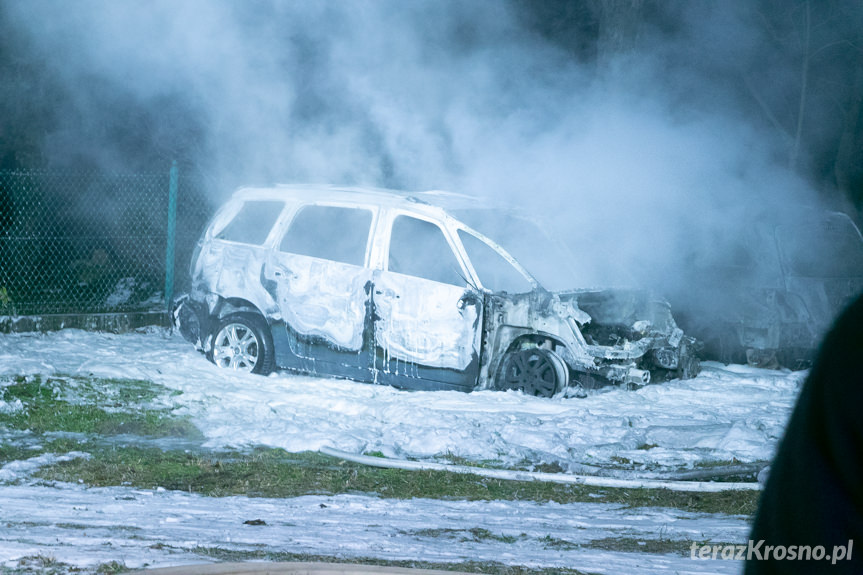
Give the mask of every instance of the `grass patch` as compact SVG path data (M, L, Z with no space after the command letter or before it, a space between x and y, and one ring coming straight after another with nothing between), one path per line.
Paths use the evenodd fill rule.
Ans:
M601 488L530 481L510 481L442 471L412 471L364 466L312 452L293 454L277 449L259 449L249 452L230 451L201 453L128 445L109 445L101 437L131 434L156 438L179 437L203 439L189 419L175 415L171 397L175 392L149 382L74 376L43 378L32 376L0 381L0 399L23 407L0 414L0 426L33 432L39 440L38 449L11 442L0 446L0 462L22 459L49 452L87 451L92 457L47 465L33 475L41 479L83 483L92 486L115 486L126 485L147 489L158 487L216 496L241 495L278 498L322 494L360 493L400 499L419 498L474 500L516 500L567 503L577 502L614 503L634 507L668 507L696 512L753 515L760 494L750 491L731 491L719 493L687 493L656 489ZM56 431L84 434L84 438L38 437ZM476 464L451 456L455 463ZM543 471L560 471L551 464Z
M421 498L474 500L516 500L567 503L577 502L616 503L634 507L651 506L669 507L697 512L753 515L759 494L751 491L708 493L675 492L659 489L638 489L598 488L540 482L507 481L466 474L457 474L440 471L412 471L364 466L312 452L291 454L279 449L259 449L250 453L228 452L201 454L146 448L128 447L109 449L97 446L78 445L77 449L89 452L92 457L53 464L41 469L34 475L43 479L71 482L81 481L90 486L130 485L146 489L160 487L215 496L243 495L273 498L358 493L398 499Z
M477 542L487 540L496 541L509 544L515 543L519 538L514 536L498 534L495 534L484 528L472 528L466 531L470 534L470 538L465 538L461 541L475 541Z
M527 471L532 469L530 462L520 462L513 466L505 466L502 462L494 460L473 460L448 452L447 452L434 458L438 461L437 462L452 465L483 468L486 469L514 469Z
M467 458L448 452L435 458L438 462L447 464L488 469L511 470L533 472L558 473L565 473L566 469L557 462L532 462L525 459L513 464L505 464L498 460L493 460L487 459L479 461Z
M124 564L113 561L85 568L81 568L58 561L52 556L40 554L32 556L24 557L18 560L18 564L15 568L0 567L0 572L4 575L21 575L28 574L51 575L65 575L71 573L87 573L101 575L111 575L130 571Z
M744 463L736 459L729 459L731 460L698 461L693 464L693 470L707 470L715 468L725 468L737 466L742 466L763 464L766 465L765 461L749 463Z
M639 539L622 537L616 538L593 539L580 547L606 550L614 552L649 553L660 554L674 554L687 557L691 555L693 543L699 547L706 545L718 545L722 547L732 547L742 543L722 543L703 541L656 539Z
M264 561L279 562L302 562L373 565L391 567L492 574L501 575L590 575L587 572L558 567L550 568L530 568L518 566L510 566L495 562L478 562L474 561L455 563L438 563L426 561L397 561L372 558L354 558L347 560L343 558L320 555L259 551L240 551L209 547L199 547L188 550L194 554L222 562ZM166 548L163 544L162 549Z
M172 407L152 406L153 401L175 394L170 390L144 381L81 377L43 378L35 376L17 378L0 388L0 399L11 404L19 402L23 408L0 413L0 424L8 429L29 430L36 434L57 431L88 434L109 435L129 434L160 438L169 437L202 438L201 434L187 418L175 416Z
M62 437L49 440L42 439L36 444L32 446L15 444L16 443L4 444L0 444L0 465L13 461L26 460L46 453L61 454L73 451L80 451L94 448L93 444L81 439L72 437Z
M533 471L547 473L564 473L567 471L557 462L553 462L549 463L540 463L535 465Z
M34 449L27 446L13 443L0 443L0 465L10 461L23 460L36 456L42 453L41 449ZM66 450L71 452L74 448Z
M690 556L693 544L698 546L707 545L717 545L730 546L736 544L718 544L714 542L683 540L673 540L664 538L652 539L646 538L612 537L591 540L581 543L577 543L557 538L547 536L540 539L546 549L556 550L599 549L612 552L663 554L674 554L680 556Z
M689 556L692 542L687 540L651 539L639 539L623 537L611 537L592 540L583 544L582 548L600 549L615 552L670 554Z
M561 550L572 550L578 548L580 545L576 543L566 540L549 536L548 535L540 539L540 541L546 549Z
M519 537L509 535L495 534L488 530L483 528L458 529L446 528L431 528L416 530L403 533L419 537L444 538L456 540L460 542L470 542L493 541L510 544L514 543L526 535L523 534Z

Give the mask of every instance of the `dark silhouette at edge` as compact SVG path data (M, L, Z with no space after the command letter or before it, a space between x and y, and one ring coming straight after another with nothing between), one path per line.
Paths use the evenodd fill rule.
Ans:
M859 297L843 312L822 342L812 370L804 384L770 470L750 538L756 545L763 539L762 555L767 546L796 546L797 556L807 547L824 546L828 556L839 546L847 547L851 541L849 556L838 560L776 560L749 556L745 570L746 575L763 574L814 572L863 574L863 297Z

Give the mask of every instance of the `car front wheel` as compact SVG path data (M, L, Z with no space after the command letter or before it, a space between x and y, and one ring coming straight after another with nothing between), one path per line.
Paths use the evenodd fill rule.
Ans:
M498 378L496 387L501 390L519 390L529 395L543 397L551 397L563 389L568 382L568 370L566 364L558 355L551 351L539 348L530 348L511 351L504 358Z
M213 331L212 344L207 358L220 368L265 375L273 370L274 359L273 344L266 322L258 315L250 313L233 313L221 319Z

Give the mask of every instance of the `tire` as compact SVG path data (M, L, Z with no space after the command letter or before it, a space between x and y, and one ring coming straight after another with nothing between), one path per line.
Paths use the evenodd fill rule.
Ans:
M210 344L207 358L220 368L243 372L267 375L274 370L274 354L272 337L266 322L261 315L245 312L231 314L220 319L211 333Z
M569 373L566 364L558 355L551 351L539 348L529 348L508 352L504 358L496 382L496 388L500 390L518 390L528 395L542 397L551 397L563 390L568 382Z
M681 358L679 366L677 370L677 378L684 380L695 378L700 372L700 361L696 356L690 355L686 355L685 357Z
M698 376L701 369L700 364L700 360L694 348L695 342L690 338L686 338L681 342L679 352L679 364L676 373L677 378L683 380L692 379Z

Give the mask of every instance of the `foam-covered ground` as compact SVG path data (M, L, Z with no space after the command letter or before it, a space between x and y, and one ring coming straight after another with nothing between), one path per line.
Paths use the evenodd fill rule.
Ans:
M636 391L614 389L581 398L538 399L513 392L408 392L380 386L281 373L266 378L219 371L182 339L162 331L115 335L68 330L49 334L0 335L0 376L72 374L147 380L182 392L169 398L203 431L209 448L266 445L298 452L328 446L351 452L380 451L389 456L444 459L453 456L511 464L557 462L567 470L584 465L626 465L634 475L641 469L677 469L707 462L768 460L772 455L805 374L707 363L697 379L652 385ZM442 501L421 499L403 501L356 495L314 496L280 500L238 497L216 499L185 493L120 487L91 489L69 484L44 485L29 478L29 471L54 460L51 456L11 463L0 469L0 565L14 567L21 558L40 554L81 568L113 560L135 568L207 561L207 548L436 561L493 561L531 567L567 567L596 573L738 572L741 565L732 561L698 561L682 555L612 552L589 543L608 538L651 539L744 543L749 529L746 517L700 514L657 508L631 509L612 504ZM12 441L16 434L0 434L0 441ZM261 519L266 525L245 525L244 521ZM0 409L19 409L6 403Z
M266 445L296 452L328 446L350 452L379 451L388 456L420 458L454 455L474 460L496 460L507 464L557 462L566 470L578 464L607 464L627 460L653 468L687 466L700 462L768 460L772 455L806 372L775 371L707 362L698 378L685 381L676 380L631 391L615 388L582 398L534 398L515 392L408 392L388 387L282 373L264 377L220 371L178 336L159 331L119 335L67 330L49 334L23 334L0 336L0 375L55 374L87 374L148 380L182 392L174 400L186 408L212 447Z

